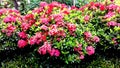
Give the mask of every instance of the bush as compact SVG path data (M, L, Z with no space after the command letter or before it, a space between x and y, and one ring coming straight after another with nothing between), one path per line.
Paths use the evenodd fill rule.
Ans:
M1 9L0 12L0 18L1 22L0 27L0 37L4 40L0 40L2 48L3 47L7 45L12 46L14 45L17 46L22 49L22 48L29 47L35 47L34 49L35 53L36 51L41 55L46 56L49 58L59 59L64 61L64 62L68 64L71 63L78 63L85 58L86 55L94 55L96 46L104 50L113 47L117 48L120 44L120 25L119 20L120 6L118 6L112 3L109 4L97 3L92 2L80 8L72 7L68 8L65 4L61 4L57 2L53 2L49 4L45 2L40 2L40 7L28 12L26 15L20 15L20 14L17 10L7 9Z

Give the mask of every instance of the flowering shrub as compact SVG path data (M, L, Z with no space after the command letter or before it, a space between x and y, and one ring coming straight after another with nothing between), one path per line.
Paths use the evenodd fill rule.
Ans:
M109 4L96 3L92 2L80 8L72 7L68 8L65 4L61 4L57 2L53 2L49 4L45 2L41 2L39 8L35 8L34 10L30 11L25 15L20 15L20 14L17 10L7 9L0 9L0 22L1 20L0 29L0 36L2 44L1 45L4 46L3 44L8 44L12 46L12 43L17 44L19 48L23 48L29 46L31 47L36 46L35 51L39 51L37 52L41 55L45 55L48 54L50 58L51 57L54 57L59 58L67 63L72 62L79 62L79 61L84 59L86 55L93 55L95 52L96 45L97 46L104 48L109 48L114 46L117 47L120 45L120 25L119 20L120 6L118 6L114 4L113 3ZM10 42L10 44L6 42L6 41Z

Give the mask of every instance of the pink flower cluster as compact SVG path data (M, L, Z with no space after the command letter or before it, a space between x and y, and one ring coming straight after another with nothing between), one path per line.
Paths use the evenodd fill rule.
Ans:
M112 41L114 45L118 45L117 38L113 38Z
M117 26L117 22L113 21L111 21L107 23L107 26L112 27Z
M115 13L110 11L103 17L106 19L113 17L115 14Z
M30 45L39 44L42 42L45 42L46 40L46 36L40 32L39 32L34 35L36 36L32 36L29 40Z
M23 48L28 44L26 40L19 40L18 42L18 46L19 48Z
M89 21L90 17L89 15L86 15L84 18L85 21Z
M76 26L77 25L70 23L67 24L68 29L71 34L76 30Z
M79 44L78 47L74 47L74 51L78 52L80 56L80 59L84 59L84 55L82 51L82 44Z
M26 33L22 31L23 32L19 32L18 34L20 38L25 39L27 38L27 34Z
M100 41L100 38L97 36L93 36L93 38L91 33L86 31L85 33L84 31L84 37L85 41L89 43L94 42L96 43Z
M87 46L86 50L88 55L91 55L95 53L95 51L94 47L90 46Z
M47 53L51 54L50 55L50 56L54 56L59 57L60 55L60 51L57 49L51 47L51 44L47 43L49 42L44 42L44 45L40 47L39 46L38 52L43 55L45 55Z
M2 32L6 34L7 36L11 36L12 34L16 29L16 27L11 24L9 25L8 25L6 29L2 29Z
M6 23L16 22L16 18L12 17L13 16L9 16L3 19L5 20L2 20Z

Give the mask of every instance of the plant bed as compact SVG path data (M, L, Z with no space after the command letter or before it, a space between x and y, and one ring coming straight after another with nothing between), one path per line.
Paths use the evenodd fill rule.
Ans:
M110 48L115 47L116 50L113 51L118 51L117 50L117 46L119 49L120 43L120 24L118 20L116 19L120 18L120 6L114 4L113 2L109 3L98 3L91 2L79 8L73 6L69 8L68 9L67 5L56 2L53 2L49 4L45 2L41 2L39 7L36 8L30 11L25 15L21 15L18 10L8 9L0 9L0 22L1 20L0 29L0 39L1 37L0 44L4 47L5 45L9 46L13 46L12 44L17 47L19 47L17 49L10 52L11 51L4 51L6 52L6 56L11 55L7 53L12 53L14 51L19 54L22 54L22 52L33 52L33 55L40 57L41 56L48 58L46 59L56 60L56 62L58 62L57 60L62 61L67 64L77 63L84 62L85 56L90 57L96 52L94 51L98 49L105 51L109 51ZM3 52L0 54L2 55L5 53ZM28 49L25 48L29 47L28 48ZM116 54L118 53L113 53Z

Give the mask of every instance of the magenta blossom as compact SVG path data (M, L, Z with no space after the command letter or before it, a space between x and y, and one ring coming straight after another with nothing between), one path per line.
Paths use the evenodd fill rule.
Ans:
M41 28L42 30L47 31L48 29L48 27L46 25L42 25Z
M100 39L98 36L94 36L93 38L93 42L97 43L98 41L99 43Z
M85 58L84 55L80 55L80 57L79 57L81 60Z
M109 0L112 2L114 2L114 0Z
M67 25L68 29L70 32L74 32L76 29L76 25L71 23L68 23Z
M23 48L27 45L27 41L23 40L19 40L18 42L18 46L19 48Z
M84 18L85 21L89 21L90 17L89 15L86 15Z
M64 30L59 30L57 36L62 37L66 37L66 34Z
M115 14L116 13L110 11L103 17L107 19L108 18L110 18L114 16Z
M20 32L18 33L19 37L24 39L27 38L27 34L26 33L22 31L23 32Z
M60 54L59 50L57 49L55 49L53 48L50 53L51 56L56 56L57 58Z
M16 18L13 17L13 16L9 16L3 19L5 20L2 20L6 23L16 22Z
M26 23L22 23L21 27L23 30L24 31L28 30L30 28L30 24Z
M60 56L60 51L57 49L56 49L54 54L56 57Z
M51 36L53 36L57 34L58 32L58 30L56 29L52 29L47 33Z
M120 27L120 23L117 23L117 26Z
M107 6L108 10L111 11L116 10L118 6L114 4L109 4L111 5Z
M92 34L91 33L86 31L85 33L84 31L84 35L87 39L88 38L92 37Z
M16 27L11 24L9 26L8 24L7 31L10 32L14 32L16 28Z
M56 23L57 22L63 22L63 15L61 14L57 14L53 15L53 17Z
M44 45L40 47L39 48L38 50L39 54L45 55L48 51L49 54L51 51L51 44L47 43L49 42L44 42Z
M86 50L88 55L91 55L95 53L95 51L94 47L90 46L87 46Z
M37 41L37 40L34 36L30 38L29 43L30 45L34 45Z
M41 22L42 24L46 24L46 26L49 22L49 19L47 18L41 18Z
M107 23L107 26L111 27L112 25L112 27L117 26L117 22L113 21L111 21Z
M100 5L100 10L103 11L106 9L105 5Z
M40 7L44 7L48 5L47 2L40 2Z
M118 45L117 38L113 38L112 40L114 44L114 45Z
M46 49L43 47L39 47L38 52L40 53L38 54L45 55L47 53Z

